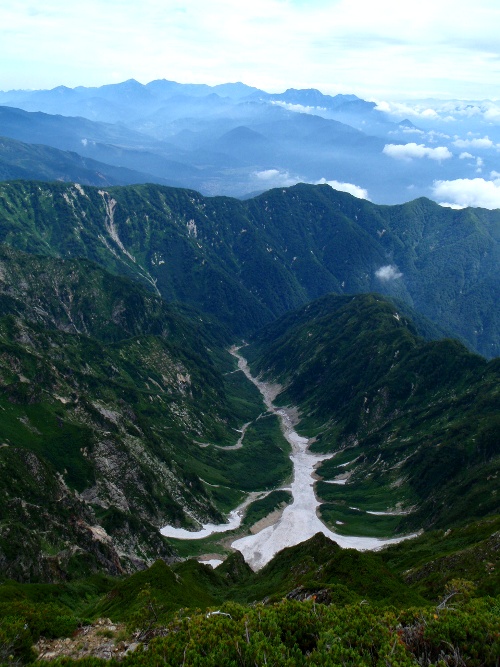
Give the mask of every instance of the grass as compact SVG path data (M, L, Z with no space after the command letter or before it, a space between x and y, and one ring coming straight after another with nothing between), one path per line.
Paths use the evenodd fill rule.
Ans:
M317 494L325 503L333 503L345 506L346 508L353 507L366 511L386 511L400 503L407 500L404 488L392 488L380 481L369 479L360 482L350 483L343 485L330 484L320 481L317 484Z
M398 528L401 523L401 516L384 515L380 516L369 514L363 511L339 505L329 504L320 505L320 512L321 518L326 524L331 526L338 534L348 536L352 535L366 537L374 537L381 538L390 537L398 532Z
M190 460L190 465L196 474L210 484L217 484L235 489L246 491L260 491L272 489L280 485L292 475L292 464L289 458L290 446L281 433L278 416L270 415L253 422L247 429L242 449L225 451L214 447L199 448L196 457Z
M272 492L265 497L250 504L245 515L242 525L246 527L252 526L260 520L264 518L276 510L288 505L293 500L290 492L281 490L277 490Z

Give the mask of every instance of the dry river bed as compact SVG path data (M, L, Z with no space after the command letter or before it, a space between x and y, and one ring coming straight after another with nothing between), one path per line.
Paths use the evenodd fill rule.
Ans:
M267 409L279 416L282 431L292 450L290 457L293 464L294 475L291 489L293 500L276 519L275 523L254 534L235 540L231 546L240 551L251 568L256 571L268 563L276 553L286 547L297 545L320 532L336 542L343 548L354 548L360 550L375 550L385 545L399 542L415 535L389 539L382 539L339 535L328 528L317 515L317 510L320 504L316 497L314 489L314 470L321 462L332 457L332 454L312 454L309 450L309 439L299 435L294 429L295 410L276 407L273 402L280 390L280 385L263 382L252 376L245 358L239 352L240 348L233 347L231 352L238 362L238 367L261 392ZM204 525L201 530L194 532L168 526L161 529L161 533L167 537L182 539L197 539L217 533L235 529L240 525L247 506L257 498L267 494L250 494L244 503L230 513L228 523L219 525L209 524Z

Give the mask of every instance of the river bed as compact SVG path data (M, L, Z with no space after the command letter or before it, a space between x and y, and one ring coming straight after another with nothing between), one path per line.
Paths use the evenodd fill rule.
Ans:
M235 540L231 546L242 553L246 561L253 570L258 570L270 561L276 553L286 547L297 545L320 532L336 542L343 548L354 548L360 550L375 550L385 545L399 542L415 535L388 539L384 539L339 535L328 528L316 514L320 503L315 496L313 475L316 467L325 460L331 458L333 454L313 454L308 451L309 439L298 434L294 429L295 411L275 406L273 402L281 388L275 384L263 382L252 376L247 363L235 346L231 351L238 361L238 367L261 392L267 409L279 417L283 434L291 446L292 452L290 456L293 464L294 476L291 488L293 499L292 503L286 507L276 522L257 533ZM252 500L247 499L244 504L231 512L228 523L219 525L207 524L200 531L192 532L167 526L161 530L163 535L184 539L195 539L237 528L240 524L246 507Z

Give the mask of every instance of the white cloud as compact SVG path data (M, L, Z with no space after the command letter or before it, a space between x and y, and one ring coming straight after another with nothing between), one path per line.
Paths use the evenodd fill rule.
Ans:
M487 148L491 148L495 146L494 142L486 136L482 138L462 139L458 139L453 141L453 145L459 148Z
M346 192L358 198L363 199L368 199L368 191L365 189L357 185L351 183L341 182L334 180L327 181L324 178L317 182L317 184L326 184L334 189L339 191Z
M401 278L403 275L398 269L395 265L386 265L381 267L375 271L375 276L380 280L385 282L395 280Z
M474 159L474 157L471 153L467 152L463 152L459 155L459 159L463 160L464 159Z
M320 112L324 112L328 109L322 107L306 106L299 104L294 104L285 102L283 101L275 100L270 103L272 104L284 108L287 110L300 113L313 114Z
M383 112L400 117L402 116L429 119L436 119L440 117L434 109L428 107L422 108L418 105L413 105L409 103L389 101L381 101L377 103L376 109Z
M473 179L460 179L444 181L435 181L433 187L433 197L443 206L449 206L455 208L462 208L470 206L491 209L495 209L500 208L500 177L490 181L480 178L475 178Z
M387 144L384 146L383 153L395 159L406 160L410 160L414 158L428 158L434 160L439 161L451 158L453 154L444 146L433 148L427 147L423 144L409 143L404 145L392 144Z
M288 171L281 171L277 169L270 169L266 170L258 171L252 173L256 178L264 183L266 187L287 187L295 184L301 180L300 178L291 176Z
M414 134L425 135L424 131L417 128L415 128L400 126L400 128L403 133L410 134ZM390 132L395 134L397 132Z
M495 122L500 122L500 107L496 106L490 106L484 113L484 117L486 121Z
M441 139L450 139L450 135L437 131L432 130L427 133L428 138L431 143L436 142L438 138Z

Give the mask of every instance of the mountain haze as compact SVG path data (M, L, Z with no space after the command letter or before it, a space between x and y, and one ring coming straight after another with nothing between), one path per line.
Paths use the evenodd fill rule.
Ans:
M326 95L315 89L291 89L273 95L241 83L210 86L159 80L144 85L133 80L94 88L60 86L52 90L0 92L0 123L2 136L26 143L39 144L80 154L80 158L134 171L136 182L155 182L194 189L206 195L242 196L300 182L334 182L346 190L380 203L393 204L422 196L448 201L439 191L438 183L461 179L487 181L500 171L496 146L500 138L496 126L482 108L462 103L445 116L430 109L428 115L405 105L376 104L353 95ZM33 172L33 178L49 178L48 155L38 154L39 173ZM126 172L118 184L130 183ZM464 112L468 107L477 109L478 115ZM71 175L63 175L64 180L71 181Z

